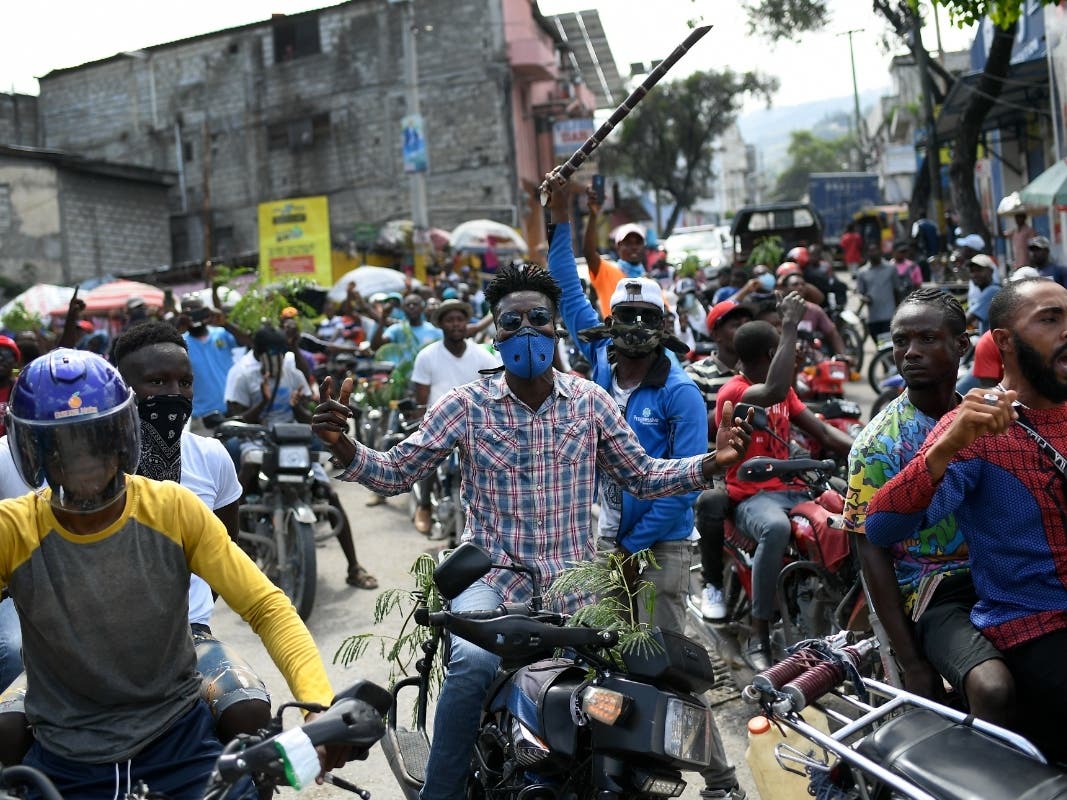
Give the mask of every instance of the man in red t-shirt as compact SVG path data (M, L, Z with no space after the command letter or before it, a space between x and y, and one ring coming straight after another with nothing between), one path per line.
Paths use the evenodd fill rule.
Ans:
M0 335L0 437L6 434L5 420L8 401L14 381L15 370L20 366L21 358L20 350L14 340L9 337Z
M745 457L767 456L782 459L789 458L790 425L794 424L814 438L825 449L846 456L853 442L846 434L822 422L800 401L792 387L798 324L807 308L800 294L791 293L781 303L782 329L781 335L768 323L759 321L743 324L734 335L734 348L738 357L738 373L719 390L716 403L716 422L720 422L726 401L747 403L767 408L768 430L755 430ZM754 670L761 671L771 665L771 651L769 639L770 623L775 611L777 579L790 537L789 509L808 497L803 488L788 485L776 478L761 482L742 482L737 479L739 463L727 471L726 482L729 499L735 504L734 521L738 529L757 543L753 569L752 610L752 633L746 647L746 659Z
M863 250L863 240L861 234L857 232L855 222L850 222L846 227L846 231L841 237L840 242L843 258L850 273L854 277L860 265L864 261Z

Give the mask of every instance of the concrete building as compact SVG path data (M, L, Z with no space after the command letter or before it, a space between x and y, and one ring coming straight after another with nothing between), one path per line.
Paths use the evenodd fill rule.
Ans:
M168 193L174 176L151 168L119 165L43 149L0 145L0 274L25 285L40 282L71 284L94 276L131 274L169 262Z
M43 76L38 104L39 142L44 146L176 175L169 208L172 263L232 257L258 250L257 204L288 197L327 195L334 247L350 247L357 229L411 216L408 183L401 161L402 119L407 113L403 67L404 1L352 0L334 6L144 48ZM430 226L449 228L467 219L485 217L522 227L532 250L542 237L540 210L530 191L556 162L551 153L552 128L558 119L591 118L596 105L607 105L620 83L595 12L581 12L585 41L576 41L577 31L540 15L534 0L415 0L418 82L429 166L426 179Z
M864 120L870 139L868 170L879 173L884 201L889 204L908 203L911 198L915 175L920 163L916 153L917 142L922 135L922 90L919 72L913 56L905 54L896 56L891 60L889 72L891 81L892 93L881 98ZM950 74L958 75L969 70L970 56L967 50L942 53L939 59L942 65Z

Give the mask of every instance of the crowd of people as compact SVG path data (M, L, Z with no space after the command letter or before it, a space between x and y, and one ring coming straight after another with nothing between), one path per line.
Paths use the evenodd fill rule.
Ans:
M845 521L855 538L869 597L908 689L939 700L952 690L973 714L1026 733L1055 761L1067 760L1054 720L1065 695L1057 658L1067 643L1064 507L1067 460L1067 270L1051 262L1049 241L1017 219L1010 272L993 258L979 234L959 234L954 257L968 279L965 302L928 281L930 265L904 240L886 257L881 243L848 242L845 261L855 276L844 283L819 245L795 247L781 263L678 276L651 259L643 228L627 224L613 232L614 260L599 250L596 196L591 195L586 231L576 237L569 215L578 186L553 190L547 269L531 263L502 265L481 285L450 274L402 293L363 296L351 284L343 301L325 306L317 319L295 304L246 331L198 294L186 297L167 315L131 297L115 338L88 330L76 295L59 330L0 337L0 549L0 580L11 594L0 606L0 761L39 766L70 796L98 797L141 781L176 797L196 796L223 742L261 727L270 710L268 688L209 628L215 593L255 628L298 700L326 703L332 695L320 655L290 603L256 568L237 542L238 507L256 489L255 444L210 438L220 420L309 423L343 480L362 483L375 505L426 480L458 448L465 520L463 537L487 547L494 561L521 560L548 586L571 562L615 559L655 588L656 604L634 609L639 622L682 634L689 602L711 623L723 621L723 536L727 517L754 543L751 637L744 656L755 671L771 666L777 582L798 492L789 482L737 480L742 457L789 458L792 428L849 463ZM863 310L870 339L888 341L907 389L853 439L813 415L794 391L799 337L816 336L835 354L846 350L833 314L852 300ZM423 798L461 798L469 751L498 658L456 638L438 706ZM421 421L414 433L384 452L350 437L352 379L324 369L331 356L382 353L410 366L410 393ZM451 602L454 610L486 609L530 597L512 573L495 571ZM702 798L744 798L715 727L712 763L702 772ZM330 500L346 520L337 533L351 586L371 590L378 582L360 563L339 496L324 476ZM960 362L972 345L969 332L981 335L969 385L956 386ZM699 539L703 591L689 597L694 527ZM420 501L411 520L418 533L432 536L431 507ZM734 414L741 404L766 409L766 426L752 430L753 411ZM561 611L573 611L586 597L555 597ZM324 768L347 757L337 750L321 754ZM223 689L205 700L201 675ZM578 241L588 271L581 275L573 247ZM90 697L78 689L87 678L100 689Z

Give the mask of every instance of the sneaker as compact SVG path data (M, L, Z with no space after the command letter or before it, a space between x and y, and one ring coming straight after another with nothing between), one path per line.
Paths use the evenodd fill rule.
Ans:
M770 668L771 664L771 650L769 641L757 638L749 638L744 657L749 666L756 672L761 672Z
M747 796L745 792L740 786L735 784L732 788L726 789L722 789L706 788L700 791L700 796L701 800L745 800Z
M703 617L708 620L719 621L726 619L727 611L722 590L709 584L705 586L701 595L700 608Z

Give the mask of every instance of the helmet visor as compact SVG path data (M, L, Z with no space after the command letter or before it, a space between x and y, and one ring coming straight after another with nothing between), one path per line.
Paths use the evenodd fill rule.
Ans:
M140 428L132 391L126 401L106 413L82 418L76 416L63 420L32 421L11 416L8 427L15 464L23 480L33 487L46 483L52 490L52 505L67 511L87 513L106 507L125 492L125 473L135 473L139 461Z

